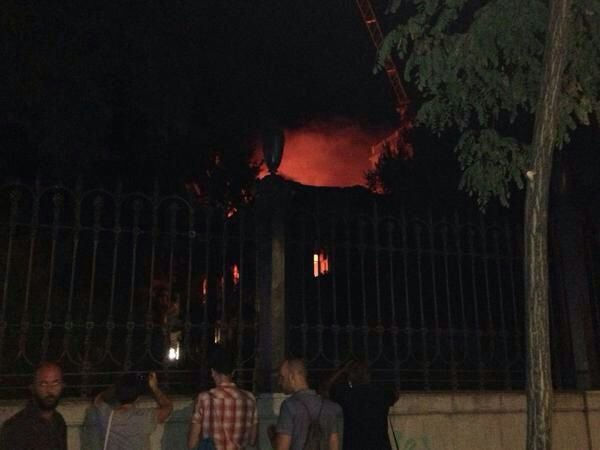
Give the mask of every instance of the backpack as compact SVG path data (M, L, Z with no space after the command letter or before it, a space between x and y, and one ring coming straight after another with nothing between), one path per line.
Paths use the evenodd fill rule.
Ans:
M323 406L323 400L321 400L321 405L316 420L311 417L309 409L304 402L300 401L300 402L304 407L310 420L307 432L307 436L302 450L325 450L327 445L322 445L325 439L325 433L321 426L320 421L321 413Z

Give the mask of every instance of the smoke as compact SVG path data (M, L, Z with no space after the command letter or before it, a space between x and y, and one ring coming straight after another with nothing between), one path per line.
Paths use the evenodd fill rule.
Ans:
M278 173L285 177L307 185L322 186L349 186L365 184L364 173L372 167L369 159L372 147L381 141L390 131L381 129L368 129L345 120L337 120L313 122L299 128L285 129L285 144L283 157ZM266 169L262 169L261 176L266 175Z

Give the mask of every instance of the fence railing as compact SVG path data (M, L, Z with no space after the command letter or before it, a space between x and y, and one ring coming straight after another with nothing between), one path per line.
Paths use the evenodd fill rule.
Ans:
M160 195L157 189L152 194L125 193L118 187L113 191L54 186L11 184L0 187L1 230L0 371L2 390L25 385L21 377L41 360L59 359L67 372L67 381L72 388L87 388L114 380L115 374L126 371L155 369L163 372L174 386L196 386L206 380L206 356L211 343L223 342L234 348L243 384L251 384L255 347L254 287L255 283L254 218L250 209L228 217L218 210L195 205L190 198Z
M519 223L507 213L483 215L467 208L397 207L378 197L355 190L307 188L281 181L271 184L263 182L254 204L229 213L198 204L190 196L124 192L119 185L113 190L14 183L0 185L0 388L4 395L21 395L34 365L47 358L61 361L72 394L86 394L126 371L158 370L173 390L192 391L208 384L206 358L213 343L226 343L235 353L238 383L257 390L273 389L275 367L285 353L305 357L313 382L347 358L366 357L376 379L403 389L516 389L523 388L525 364L522 267ZM553 315L554 324L561 321L558 309Z
M379 202L336 198L336 194L302 210L291 208L288 223L287 295L289 350L304 356L317 367L331 367L350 357L363 357L369 360L375 377L404 389L518 388L524 386L524 334L522 272L519 244L514 239L519 227L507 214L493 219L472 211L433 211L430 206L409 212L405 208L387 209Z

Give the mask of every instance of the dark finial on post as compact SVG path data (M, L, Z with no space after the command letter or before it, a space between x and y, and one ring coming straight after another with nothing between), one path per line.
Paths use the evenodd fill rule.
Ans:
M265 164L266 164L268 169L271 174L275 174L281 162L284 148L284 134L281 128L274 126L268 126L263 133L262 140L262 145Z

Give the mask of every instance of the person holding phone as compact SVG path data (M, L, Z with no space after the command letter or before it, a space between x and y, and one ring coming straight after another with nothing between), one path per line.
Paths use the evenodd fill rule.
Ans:
M151 371L145 378L133 373L129 373L122 376L113 387L98 394L93 402L98 410L100 417L99 421L105 450L143 450L150 449L150 436L158 424L164 423L172 412L173 405L170 399L159 389L157 375ZM136 402L146 383L157 404L155 408L136 408ZM115 400L115 406L111 407L108 402Z

